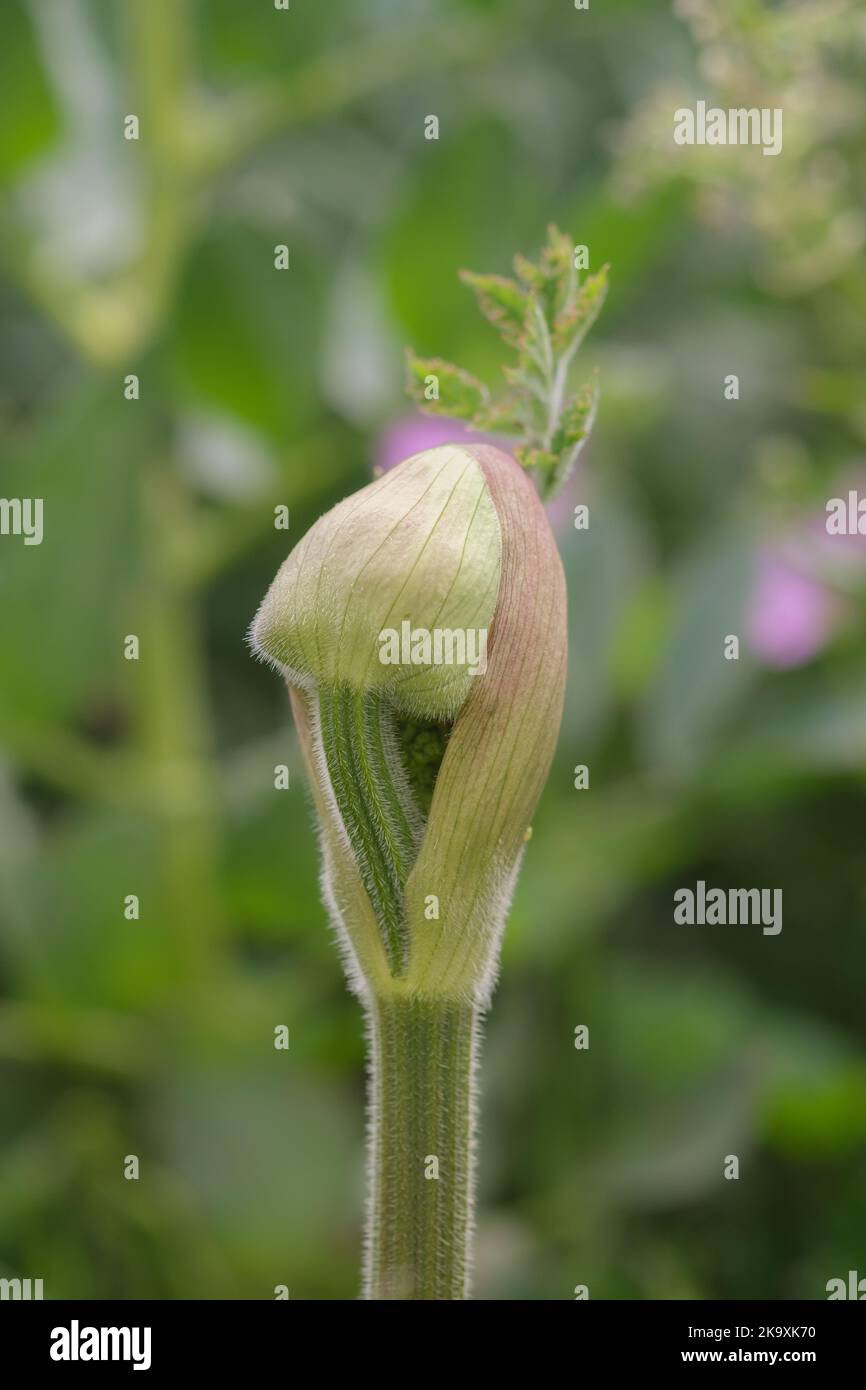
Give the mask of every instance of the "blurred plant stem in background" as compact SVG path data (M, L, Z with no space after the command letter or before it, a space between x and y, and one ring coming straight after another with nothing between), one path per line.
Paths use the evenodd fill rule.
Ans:
M203 626L198 594L187 567L187 555L195 553L195 518L179 469L155 462L145 473L143 506L145 567L140 595L140 634L144 658L134 672L139 762L149 780L153 805L163 824L167 851L167 907L184 943L185 987L194 997L207 998L220 962L224 941L224 909L218 889L218 800L213 762L214 750L202 638Z
M203 94L195 66L195 38L192 0L151 0L122 8L131 109L140 121L140 139L128 144L140 159L145 211L142 248L132 264L104 283L78 283L54 276L18 242L13 263L42 311L54 319L86 358L102 366L131 365L163 324L179 271L218 177L261 145L293 127L334 116L345 107L384 88L405 84L418 77L491 59L513 39L513 27L482 20L453 18L430 25L362 38L317 57L288 81L256 87L218 99Z

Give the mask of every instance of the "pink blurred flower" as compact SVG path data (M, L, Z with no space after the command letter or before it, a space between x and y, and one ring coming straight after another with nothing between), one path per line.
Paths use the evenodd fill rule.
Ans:
M434 417L418 414L405 417L383 433L378 442L373 467L376 473L386 472L407 458L425 449L448 443L489 443L507 451L512 448L514 442L507 438L470 430L461 422L447 417ZM574 506L578 498L577 478L579 470L575 470L563 489L546 507L554 531L559 535L567 533L572 526Z
M405 417L385 431L378 443L375 460L376 471L385 472L412 455L443 444L490 442L507 448L507 443L468 429L462 422L445 417L434 417L418 414Z
M816 577L794 561L784 549L765 546L757 553L755 580L748 607L746 625L746 642L767 665L781 669L796 667L807 663L824 647L834 631L838 614L838 603L832 592Z

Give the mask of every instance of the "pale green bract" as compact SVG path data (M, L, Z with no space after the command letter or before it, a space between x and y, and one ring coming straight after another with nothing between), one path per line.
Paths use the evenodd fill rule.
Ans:
M409 621L414 629L480 630L489 628L499 586L501 539L496 511L478 462L459 447L447 446L423 452L339 504L317 522L283 564L255 619L252 634L254 648L276 664L294 685L345 686L357 691L386 693L400 711L430 719L452 719L468 696L473 676L467 666L415 667L398 671L380 661L380 633Z

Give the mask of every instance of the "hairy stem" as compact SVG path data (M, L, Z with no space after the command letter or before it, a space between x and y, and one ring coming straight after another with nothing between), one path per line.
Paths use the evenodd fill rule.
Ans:
M364 1298L375 1300L458 1300L468 1297L474 1183L475 1071L479 1031L479 1011L471 1005L441 1001L378 998L369 1004L370 1044L368 1159L370 1190L367 1218Z
M318 690L319 729L330 786L379 927L392 981L368 997L369 1043L369 1184L364 1296L369 1299L464 1299L467 1295L473 1191L474 1070L478 1011L473 1006L452 1000L411 998L402 984L410 959L404 891L423 830L423 817L407 775L392 707L381 693L333 687Z

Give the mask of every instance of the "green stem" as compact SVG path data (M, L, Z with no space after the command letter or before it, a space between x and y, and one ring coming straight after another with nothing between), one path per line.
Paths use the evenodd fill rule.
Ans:
M221 830L213 774L213 736L205 681L198 600L186 577L184 556L194 527L193 507L180 474L162 461L152 461L143 478L141 510L145 529L144 553L148 557L137 629L143 642L140 674L135 674L137 758L147 774L148 800L160 826L164 851L163 889L171 920L177 927L172 939L190 1001L207 1010L215 979L222 970L226 920L218 885Z
M364 1298L375 1300L448 1300L468 1298L474 1186L475 1073L479 1026L478 1010L470 1005L440 1000L376 999L370 1003L369 1154L370 1191L367 1216Z
M369 1299L462 1299L467 1297L473 1192L474 1068L479 1010L461 1001L409 998L404 982L410 947L404 897L406 879L416 857L423 824L402 765L393 713L387 699L377 692L323 687L318 692L319 730L331 791L379 926L392 980L368 997L370 1048L369 1111L369 1195L364 1296Z

